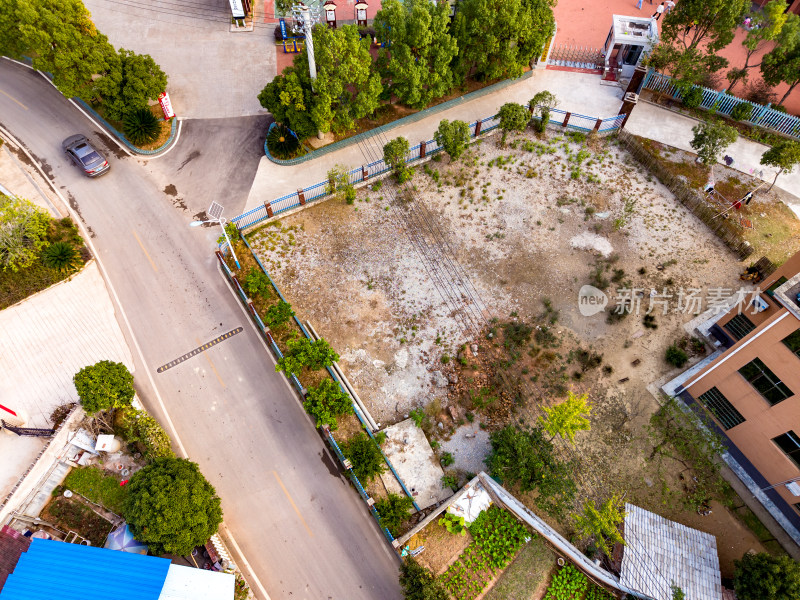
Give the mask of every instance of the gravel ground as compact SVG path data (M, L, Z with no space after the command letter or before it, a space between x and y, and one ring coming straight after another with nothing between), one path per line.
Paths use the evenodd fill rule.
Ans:
M473 424L466 424L455 429L450 439L441 442L441 450L452 454L455 460L454 464L449 468L462 470L468 473L476 473L486 470L484 460L491 450L489 438L489 432Z

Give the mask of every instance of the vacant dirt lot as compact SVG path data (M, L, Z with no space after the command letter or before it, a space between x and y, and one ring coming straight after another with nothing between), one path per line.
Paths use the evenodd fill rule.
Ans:
M397 422L416 408L427 407L427 431L443 439L466 422L491 430L513 420L534 422L542 405L562 400L568 389L589 393L594 406L591 432L580 434L577 449L582 469L606 481L609 489L628 490L631 501L719 536L723 574L731 574L731 561L750 548L762 549L757 539L723 508L713 511L714 519L690 516L682 507L678 463L657 468L646 460L652 447L645 428L658 404L645 386L671 372L663 356L667 346L683 337L690 355L700 358L707 349L693 346L681 327L694 316L681 309L682 293L696 287L703 298L716 289L738 290L742 265L708 230L611 140L586 140L551 134L541 140L529 132L500 144L499 136L484 140L453 165L445 157L416 169L414 200L396 198L391 180L360 191L354 206L330 199L248 235L252 245L299 315L310 320L341 354L340 363L379 423ZM405 227L402 211L410 209L408 202L425 203L440 243L457 260L489 314L490 324L523 323L534 325L534 340L524 340L517 357L503 366L495 340L467 337L460 316L443 299L428 263L411 242L421 232ZM609 303L604 312L584 317L578 309L578 292L586 283L607 291ZM623 294L618 288L632 289L640 312L621 319L606 318ZM522 398L511 399L493 390L491 382L499 373L522 381ZM475 465L474 449L464 437L464 456ZM653 317L646 327L642 318L653 300ZM725 182L730 174L719 166L716 181ZM476 356L468 348L473 343L480 345Z

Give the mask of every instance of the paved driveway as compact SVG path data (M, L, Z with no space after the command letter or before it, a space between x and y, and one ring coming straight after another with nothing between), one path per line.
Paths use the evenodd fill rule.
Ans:
M257 101L258 92L276 75L276 60L273 39L273 25L260 22L252 32L230 33L230 10L225 0L194 0L185 4L166 0L84 0L98 29L108 36L114 46L150 54L168 75L168 88L176 115L188 118L216 118L255 115L266 112ZM255 2L257 22L262 4Z

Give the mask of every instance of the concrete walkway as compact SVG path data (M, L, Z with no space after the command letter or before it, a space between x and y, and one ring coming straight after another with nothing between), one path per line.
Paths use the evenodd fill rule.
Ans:
M601 85L599 75L551 70L547 69L534 72L533 76L510 85L496 92L462 103L443 111L434 113L413 123L399 126L389 131L387 135L390 139L399 136L406 137L412 146L423 140L431 140L440 121L444 119L470 122L491 116L506 102L517 102L525 105L538 91L547 90L555 94L559 101L558 108L564 110L594 117L607 118L618 114L624 90L616 86ZM252 209L272 199L325 180L330 169L339 164L352 169L376 159L364 157L358 143L295 166L283 166L275 164L266 157L262 158L247 201L245 211Z
M693 136L692 129L699 121L647 102L640 102L635 108L625 127L626 131L636 135L654 140L685 151L694 152L689 143ZM737 141L726 150L725 154L734 158L733 168L741 172L758 177L758 173L763 171L763 180L771 183L777 173L776 169L759 165L761 156L770 147L739 136ZM794 173L780 175L775 186L794 196L796 202L786 203L800 218L800 173L796 168Z

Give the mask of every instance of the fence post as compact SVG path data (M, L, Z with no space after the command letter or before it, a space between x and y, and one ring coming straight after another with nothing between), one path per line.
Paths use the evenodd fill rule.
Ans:
M722 97L726 92L726 90L722 89L724 90L719 91L712 104L709 108L715 108ZM725 113L723 114L727 114L729 113ZM701 107L702 109L702 104Z
M562 124L565 129L567 128L569 120L571 116L571 112L566 112L564 119Z
M593 129L594 132L597 132L601 126L602 120L601 118L597 118L596 122Z
M238 280L237 276L232 274L231 278L239 292L244 293L242 288Z
M297 193L300 205L305 205L306 201L304 195L303 188L298 188Z
M273 210L271 207L271 203L267 201L264 204L268 217L271 218L275 215L273 215Z
M475 137L477 137L480 135L482 122L480 121L482 120L478 120L476 121L475 130Z
M369 176L368 170L366 166L362 165L362 181L367 181L367 180Z
M419 157L420 159L425 158L426 154L426 144L425 140L420 142Z

